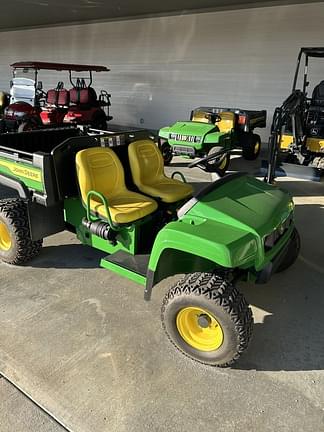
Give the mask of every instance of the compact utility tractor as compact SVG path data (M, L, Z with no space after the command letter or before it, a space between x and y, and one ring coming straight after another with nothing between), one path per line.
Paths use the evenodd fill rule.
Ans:
M324 59L324 47L315 48L301 48L297 61L297 65L293 82L292 92L280 107L276 108L274 113L269 144L268 178L273 179L275 175L283 176L288 175L319 181L324 167L324 80L314 86L311 97L308 96L308 88L310 84L308 77L310 67L309 58ZM303 75L300 71L300 65L304 58L304 66ZM299 81L302 88L297 89ZM264 168L267 163L263 162Z
M110 99L111 95L102 89L98 97L92 85L93 79L93 72L108 72L108 68L104 66L69 64L25 61L12 64L13 74L10 90L10 104L4 111L4 116L0 123L1 132L12 131L22 131L41 128L68 125L87 125L100 129L106 129L106 123L113 118L109 115ZM40 70L67 72L71 87L68 91L64 86L63 81L58 81L56 87L44 92L42 82L38 80Z
M159 132L160 142L160 147L166 165L170 164L174 154L190 158L198 157L202 158L214 154L218 154L218 158L213 158L205 163L205 170L212 172L216 169L220 175L224 175L228 167L230 160L230 150L240 147L242 148L243 157L248 160L253 160L257 158L260 152L261 144L261 139L259 135L252 133L255 128L262 128L266 126L266 110L254 111L228 108L212 107L200 107L193 110L191 113L190 121L178 121L170 126L162 128Z
M134 133L90 135L82 136L75 127L69 129L39 130L2 135L0 149L0 184L13 198L0 198L0 258L3 262L15 265L23 264L36 256L41 250L43 238L64 230L74 232L82 243L105 252L99 265L144 285L144 299L149 300L153 289L161 280L173 275L183 275L168 291L163 299L161 313L162 325L170 341L184 354L197 361L208 365L225 367L233 364L248 347L252 331L253 321L250 307L237 287L237 282L242 279L265 284L274 273L287 269L297 258L300 242L294 222L294 206L291 197L281 189L242 173L227 174L196 192L189 183L165 176L163 158L155 143Z

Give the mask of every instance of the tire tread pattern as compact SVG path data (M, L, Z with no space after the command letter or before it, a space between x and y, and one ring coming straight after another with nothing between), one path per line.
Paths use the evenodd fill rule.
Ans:
M17 245L17 249L15 255L9 259L4 261L10 264L17 265L23 264L38 255L42 247L43 240L32 241L30 235L29 224L26 205L22 200L10 198L11 199L6 199L0 200L0 214L9 224L16 239Z
M170 337L166 329L164 319L164 315L167 305L175 296L192 295L203 296L221 306L229 315L234 324L238 336L237 341L236 353L230 361L216 366L221 367L227 367L235 363L248 346L252 335L253 322L253 318L251 309L243 296L236 287L223 277L218 274L212 273L197 273L188 274L180 280L168 292L164 298L161 311L161 316L162 326L172 344L185 355L189 357L186 352L177 346ZM211 365L200 360L195 360L201 363Z

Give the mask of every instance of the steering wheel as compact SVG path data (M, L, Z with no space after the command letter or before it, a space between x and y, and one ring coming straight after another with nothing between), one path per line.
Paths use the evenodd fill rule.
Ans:
M208 163L209 162L214 159L216 159L228 153L230 153L230 150L228 149L223 148L223 149L205 157L201 158L196 161L193 162L188 165L188 168L198 167L203 170L209 172L211 172L211 170Z
M221 116L219 114L213 113L210 112L205 115L205 118L209 120L212 124L214 124L222 120Z

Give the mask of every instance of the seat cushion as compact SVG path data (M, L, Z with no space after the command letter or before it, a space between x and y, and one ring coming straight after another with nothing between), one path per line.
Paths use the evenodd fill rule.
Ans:
M142 218L153 212L157 209L157 204L154 200L137 193L129 191L121 195L115 196L108 201L109 205L109 211L113 222L119 224L126 224ZM94 199L90 199L91 212L104 219L108 219L104 205Z
M193 190L192 186L188 184L174 179L170 179L166 177L153 184L143 184L141 187L141 192L153 197L160 198L163 202L168 203L173 203L189 197L193 194Z

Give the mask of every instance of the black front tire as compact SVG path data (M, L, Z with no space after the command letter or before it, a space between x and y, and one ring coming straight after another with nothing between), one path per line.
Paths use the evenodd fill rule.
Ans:
M170 165L170 164L173 158L173 154L171 145L166 141L164 142L162 142L162 143L159 147L163 157L165 167L166 166Z
M237 290L235 286L221 276L210 273L194 273L186 276L170 289L164 298L161 313L162 326L172 344L185 355L201 363L212 366L225 367L229 366L236 362L243 352L247 349L252 333L253 319L251 310L242 294ZM186 341L181 334L178 325L178 314L187 309L196 307L203 310L217 319L223 333L223 342L217 349L209 350L198 349Z
M300 252L301 244L300 236L296 228L295 228L293 232L291 241L289 246L287 252L282 261L276 270L276 274L282 272L286 270L294 264L298 257Z
M251 133L244 133L242 136L241 141L243 158L247 160L254 160L259 156L261 148L261 138L259 135Z
M226 153L223 155L218 159L214 159L209 162L207 162L208 170L210 172L217 172L220 176L224 176L225 175L230 163L230 153ZM216 146L211 148L208 152L208 156L209 156L222 150L224 148L220 146Z
M17 265L23 264L38 255L42 247L43 240L33 241L30 236L30 232L26 205L21 199L6 199L4 200L0 200L0 260L7 263Z

